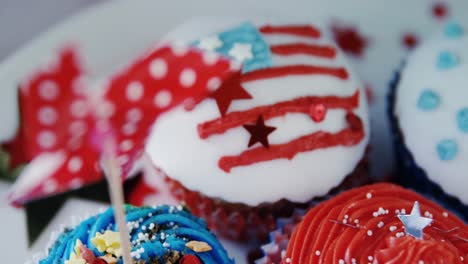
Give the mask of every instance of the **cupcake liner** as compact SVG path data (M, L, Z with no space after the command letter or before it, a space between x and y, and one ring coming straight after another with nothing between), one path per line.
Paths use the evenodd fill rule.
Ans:
M185 203L192 213L206 220L210 229L222 236L232 240L243 241L247 240L252 241L263 242L267 242L269 232L278 228L277 219L291 217L296 209L307 209L314 205L317 201L322 201L324 197L317 197L306 203L295 203L284 199L274 203L267 203L253 207L238 203L231 203L218 199L208 197L198 192L187 189L179 182L166 177L166 181L169 183L170 189L174 196L181 202ZM330 191L326 196L335 194L341 191L372 182L368 172L367 154L353 172L345 178L341 184Z
M389 92L387 99L387 113L390 120L390 124L392 132L394 150L398 171L394 176L393 181L399 184L412 189L436 201L446 208L452 211L466 222L468 222L468 206L462 203L459 199L444 192L440 186L429 179L423 168L419 167L410 151L406 146L404 142L404 137L398 123L398 119L394 113L394 107L396 100L396 93L401 73L404 67L404 62L395 73L390 83Z

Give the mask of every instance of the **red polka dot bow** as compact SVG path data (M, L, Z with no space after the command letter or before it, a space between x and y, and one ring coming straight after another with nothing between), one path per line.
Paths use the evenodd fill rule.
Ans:
M129 174L135 161L139 159L144 149L144 143L152 125L159 115L183 103L190 107L209 95L221 82L237 73L239 69L232 69L229 59L188 48L172 46L161 46L141 58L94 89L89 89L83 81L83 71L78 64L74 49L66 49L61 52L57 64L38 72L20 86L19 93L21 124L16 137L10 145L13 163L30 162L23 171L13 188L9 198L14 204L22 204L28 201L77 188L104 178L99 161L103 152L102 146L103 138L112 139L112 151L116 156L125 178Z

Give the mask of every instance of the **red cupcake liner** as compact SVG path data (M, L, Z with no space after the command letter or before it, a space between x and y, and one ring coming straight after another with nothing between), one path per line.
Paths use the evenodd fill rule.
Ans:
M340 185L334 188L326 195L322 197L315 197L311 201L304 203L296 203L283 199L274 203L265 203L253 207L239 203L230 203L223 200L209 197L198 192L189 190L177 181L166 177L171 192L178 200L186 205L191 210L193 214L206 220L211 230L223 237L234 240L241 241L250 241L267 242L269 233L278 228L277 219L291 217L296 209L307 209L312 207L316 202L324 200L324 198L338 193L344 190L370 183L372 180L368 173L368 161L366 156L361 161L353 172L346 177Z

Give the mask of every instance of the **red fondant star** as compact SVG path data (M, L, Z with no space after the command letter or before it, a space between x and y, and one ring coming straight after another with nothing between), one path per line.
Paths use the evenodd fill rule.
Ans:
M222 116L225 115L232 101L236 100L245 99L252 99L253 97L242 87L241 82L241 73L239 72L232 75L229 79L225 80L217 90L213 93L212 93L211 97L215 99L219 110Z
M251 136L248 145L248 147L250 147L258 142L262 144L265 148L269 148L268 135L272 133L272 132L277 129L275 127L267 126L265 125L263 117L260 115L255 125L244 125L243 127L249 132Z
M350 26L335 24L331 28L335 40L338 45L342 50L348 54L353 55L358 57L362 56L365 50L368 45L368 39L359 32L357 28Z

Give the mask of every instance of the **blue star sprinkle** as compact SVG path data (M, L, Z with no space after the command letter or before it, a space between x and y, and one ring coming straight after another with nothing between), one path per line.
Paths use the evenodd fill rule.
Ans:
M448 70L453 68L457 66L460 62L459 58L453 53L448 51L441 51L437 59L437 65L436 65L439 70Z
M459 110L456 116L456 119L458 127L462 132L467 133L468 133L468 107L464 108L461 108L463 109Z
M421 214L418 202L415 202L411 212L409 215L398 215L398 217L403 224L404 225L406 234L407 234L414 237L418 239L423 239L423 229L429 225L433 220L430 218L422 217Z
M439 142L436 147L437 152L440 159L440 160L445 161L453 160L456 156L458 151L458 147L456 141L451 139L447 139Z
M453 21L451 21L447 23L444 29L444 33L446 37L451 38L458 38L463 36L464 34L464 30L460 25Z
M427 90L422 91L419 97L417 104L418 108L425 111L428 111L436 109L439 106L440 102L440 97L433 91L429 89L425 89Z

